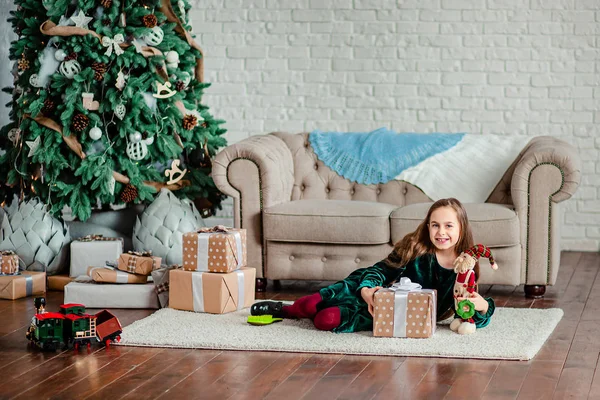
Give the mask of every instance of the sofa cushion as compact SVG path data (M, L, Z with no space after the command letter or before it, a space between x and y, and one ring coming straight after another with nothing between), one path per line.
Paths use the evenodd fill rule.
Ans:
M398 207L393 204L344 200L297 200L276 205L263 210L263 233L266 240L275 241L344 244L381 244L390 242L390 213Z
M489 247L493 247L512 246L520 243L519 219L511 206L489 203L465 203L463 205L467 213L474 237L475 243L481 243ZM391 222L391 237L393 242L400 240L407 234L414 231L418 225L425 217L430 207L433 203L416 203L396 209L390 216Z

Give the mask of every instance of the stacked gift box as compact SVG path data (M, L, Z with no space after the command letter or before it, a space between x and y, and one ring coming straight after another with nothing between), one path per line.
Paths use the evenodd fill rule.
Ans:
M110 238L99 235L90 235L72 242L71 247L71 263L70 276L75 277L75 281L67 284L64 288L65 294L64 299L65 303L81 303L91 308L159 308L158 299L150 278L152 271L159 268L161 263L161 258L153 256L148 252L133 252L123 253L123 238Z
M254 301L255 268L247 268L246 233L245 229L237 229L219 226L211 228L204 228L198 231L185 233L182 240L183 264L181 268L172 268L156 271L154 275L156 288L162 303L167 303L165 293L168 292L168 306L175 309L220 314L239 310L250 306Z
M411 282L409 278L402 277L400 281L388 288L378 290L374 296L374 312L373 335L383 337L428 338L435 334L436 323L437 291L430 289L422 289L420 284Z
M0 276L5 275L13 275L19 273L19 259L18 255L11 250L4 250L0 252Z
M40 295L44 294L46 290L46 276L45 272L24 271L18 271L17 273L9 275L0 276L0 299L8 299L13 300L29 296Z
M69 276L75 278L87 274L88 267L102 267L106 265L106 262L115 263L123 252L123 238L106 237L99 235L89 235L73 241L70 246L70 253L71 259Z
M8 299L13 300L29 296L40 295L46 291L46 276L45 272L24 271L19 271L19 256L10 250L4 250L0 252L0 299Z

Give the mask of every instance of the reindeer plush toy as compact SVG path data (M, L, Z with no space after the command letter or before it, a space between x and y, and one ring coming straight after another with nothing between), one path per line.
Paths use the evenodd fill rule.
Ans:
M459 255L454 262L454 270L457 274L454 289L454 298L456 313L459 317L454 319L450 325L450 329L461 334L471 334L475 332L476 326L473 317L475 311L473 303L467 300L458 302L457 298L462 297L466 298L471 297L476 290L476 281L474 269L475 266L481 256L489 259L492 269L496 270L498 267L493 257L489 248L481 244L477 244Z

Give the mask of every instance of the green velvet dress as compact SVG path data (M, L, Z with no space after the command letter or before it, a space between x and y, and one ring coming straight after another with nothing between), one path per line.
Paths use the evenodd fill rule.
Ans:
M451 310L454 310L454 302L453 291L456 277L456 273L452 270L444 268L438 263L435 254L424 254L400 268L394 268L381 261L370 267L359 269L353 272L345 279L320 290L322 300L317 306L318 311L329 307L339 307L341 311L341 324L332 331L340 333L372 330L373 320L366 303L361 297L360 290L364 287L388 286L403 277L408 277L411 281L421 284L424 289L437 289L437 315L438 321L443 317L451 316ZM494 299L486 298L489 305L487 313L483 314L476 311L473 318L478 329L488 325L495 309Z

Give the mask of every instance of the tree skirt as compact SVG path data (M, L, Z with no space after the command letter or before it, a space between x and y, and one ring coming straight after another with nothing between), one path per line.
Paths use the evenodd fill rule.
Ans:
M371 332L348 333L338 334L316 330L309 319L295 320L289 319L266 326L255 326L247 324L246 319L249 314L249 309L221 315L188 312L165 308L124 328L120 345L181 348L326 353L338 353L347 354L492 359L529 360L535 356L563 316L562 309L533 309L497 308L489 326L478 330L472 335L461 336L449 330L448 322L439 324L433 337L426 339L387 338L373 337Z

